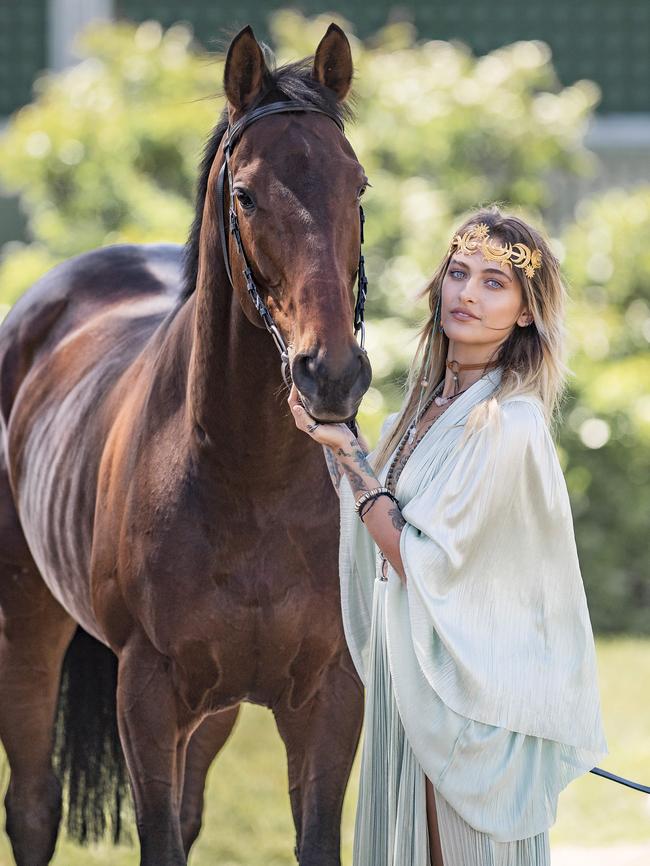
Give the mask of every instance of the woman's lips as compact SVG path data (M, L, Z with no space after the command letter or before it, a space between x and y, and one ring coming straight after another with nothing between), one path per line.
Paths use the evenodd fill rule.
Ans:
M478 317L458 311L454 311L450 314L459 321L469 321L478 320Z

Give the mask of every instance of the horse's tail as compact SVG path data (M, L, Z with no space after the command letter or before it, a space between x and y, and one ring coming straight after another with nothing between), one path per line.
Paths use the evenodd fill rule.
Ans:
M81 844L101 840L109 828L114 842L119 842L123 834L122 808L129 798L126 767L118 733L116 709L117 658L110 650L79 627L64 658L55 731L54 764L66 796L68 834Z

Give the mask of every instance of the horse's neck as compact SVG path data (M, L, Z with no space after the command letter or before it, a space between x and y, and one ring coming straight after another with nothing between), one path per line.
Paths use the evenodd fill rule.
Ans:
M224 273L216 286L199 283L192 299L194 305L192 347L187 384L188 420L204 440L206 453L212 452L233 471L260 472L260 481L283 472L309 453L307 437L298 433L286 401L287 393L281 376L279 355L273 340L266 330L254 326L246 317Z

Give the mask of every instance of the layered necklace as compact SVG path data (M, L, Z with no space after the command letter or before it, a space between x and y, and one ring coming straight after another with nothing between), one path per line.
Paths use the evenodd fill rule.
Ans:
M408 442L412 444L417 426L433 401L438 407L446 406L453 400L468 390L471 385L459 391L457 390L459 382L458 377L459 372L480 369L484 372L497 366L497 362L473 364L462 364L455 360L446 361L446 367L452 371L454 387L454 393L444 398L440 393L444 384L444 379L435 389L425 406L421 409L422 396L429 382L426 375L422 378L420 397L414 418L405 435Z
M447 366L452 372L453 376L455 393L446 397L440 396L444 386L444 378L436 387L422 408L419 404L411 423L406 430L399 442L386 476L386 486L395 494L393 476L407 444L412 445L411 453L419 443L437 418L433 419L430 425L425 426L414 445L417 428L420 422L433 403L440 407L446 406L469 389L471 385L459 391L455 390L458 386L458 374L463 371L480 369L485 372L497 366L496 362L485 364L460 364L457 360L447 361ZM427 386L428 382L425 377L421 384L422 391Z
M428 431L431 425L426 425L414 443L417 426L441 391L444 386L444 378L435 389L420 412L416 413L411 423L402 436L398 444L393 458L387 472L385 481L385 485L394 495L397 480L394 476L399 467L400 471L409 456L404 452L407 445L411 446L410 453L415 449L424 436ZM460 392L450 399L452 399L464 392ZM433 419L431 423L432 425L436 419Z
M446 406L452 401L468 390L471 385L447 397L440 396L445 380L444 379L436 386L423 408L420 408L421 399L411 423L402 436L398 444L393 458L388 469L384 484L395 496L397 480L395 476L397 469L402 469L409 457L440 415L433 419L430 424L426 425L413 445L418 425L434 401L439 406ZM454 388L458 387L458 373L470 369L482 369L486 372L497 365L497 363L464 365L456 361L448 361L447 366L452 372L454 380ZM380 573L380 581L387 581L387 574L388 562L383 551L379 549L379 554L381 562ZM421 383L422 393L429 381L424 377ZM408 454L403 453L407 443L413 446Z

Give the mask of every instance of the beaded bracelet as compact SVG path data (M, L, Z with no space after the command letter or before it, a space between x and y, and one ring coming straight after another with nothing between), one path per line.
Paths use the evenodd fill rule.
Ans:
M365 522L365 517L367 514L376 503L380 496L377 496L362 505L362 506L359 510L359 517L362 523Z
M398 501L394 495L390 491L387 487L377 487L365 493L356 500L355 505L355 511L359 514L361 508L365 503L382 495L388 496L392 501L399 505Z

